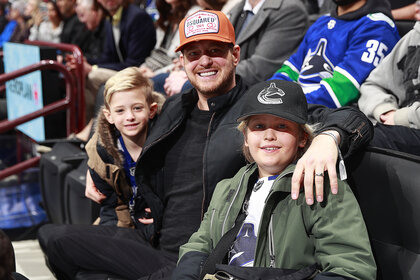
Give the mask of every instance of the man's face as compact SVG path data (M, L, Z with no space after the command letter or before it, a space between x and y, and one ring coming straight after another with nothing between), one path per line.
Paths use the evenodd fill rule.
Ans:
M235 86L235 69L239 62L240 49L237 45L232 48L230 44L214 41L202 40L204 41L193 42L185 46L180 57L189 80L199 93L209 98L226 93Z
M123 4L123 0L98 0L99 3L112 15L114 15L122 4Z
M97 11L93 10L93 8L92 7L88 7L84 5L80 5L78 4L76 11L77 14L80 22L84 23L85 25L88 30L95 30L98 25L99 21L98 19L99 15Z
M71 0L57 0L57 6L60 12L63 16L64 18L68 18L69 17L74 13L75 5L75 1Z

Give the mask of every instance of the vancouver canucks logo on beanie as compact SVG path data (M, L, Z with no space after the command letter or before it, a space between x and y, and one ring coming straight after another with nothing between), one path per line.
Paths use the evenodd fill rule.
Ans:
M272 82L269 87L265 88L258 94L257 98L260 103L265 104L282 104L283 102L282 98L281 97L285 95L285 92L279 88L278 88L274 82Z

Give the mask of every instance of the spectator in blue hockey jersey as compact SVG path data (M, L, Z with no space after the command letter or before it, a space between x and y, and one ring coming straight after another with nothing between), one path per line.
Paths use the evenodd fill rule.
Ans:
M322 16L310 27L297 51L284 63L271 79L280 79L298 82L303 87L308 103L322 104L332 108L336 108L356 102L359 97L359 87L369 74L393 48L400 38L391 14L391 10L388 2L381 0L332 0L336 5L331 12L331 15Z

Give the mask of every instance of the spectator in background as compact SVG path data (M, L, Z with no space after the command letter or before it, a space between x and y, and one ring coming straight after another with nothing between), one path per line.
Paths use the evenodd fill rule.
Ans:
M10 5L10 3L6 0L0 0L0 33L3 32L3 31L5 27L8 23L7 14L6 15L7 10Z
M237 72L243 79L245 83L251 84L268 79L272 74L296 49L301 41L308 26L308 16L304 6L301 1L287 0L242 0L227 14L235 29L237 39L237 43L241 48L241 54L240 61L237 68ZM172 95L178 93L188 88L185 83L188 79L183 71L174 71L168 78L163 87L167 95ZM247 20L246 26L242 26L246 16Z
M336 108L357 102L359 95L360 84L366 79L369 74L392 49L399 39L398 31L392 19L390 7L387 1L379 0L333 0L336 4L330 15L322 16L310 27L296 53L291 56L271 78L294 81L300 84L305 92L308 103L325 105L331 108Z
M76 0L56 0L56 3L61 15L63 22L63 27L62 31L60 35L60 42L63 43L74 44L80 47L84 43L85 37L85 32L83 23L80 22L75 11ZM83 52L85 51L81 48Z
M360 98L358 102L360 110L366 114L375 125L375 133L370 145L420 155L420 78L419 74L420 66L420 23L418 20L413 29L402 38L387 57L383 60L379 66L371 72L369 76L361 86L360 91ZM417 7L416 15L420 16L420 11Z
M38 21L35 21L34 25L31 27L30 31L29 40L37 40L51 42L56 43L60 43L60 37L63 27L63 22L61 16L55 1L49 0L46 5L47 9L48 20L42 21L38 24Z
M16 272L15 257L13 246L8 236L0 228L0 279L5 280L29 280L19 273Z
M84 55L87 61L91 61L95 60L99 58L102 52L105 38L105 24L107 12L96 0L77 0L76 12L80 21L84 24L86 29L89 31L89 36L84 44L87 51Z
M8 16L9 18L9 22L3 31L0 35L0 46L2 49L4 42L16 42L20 43L27 39L29 35L29 30L27 27L26 22L24 18L24 14L26 3L24 0L17 0L12 3Z
M389 0L390 4L391 4L392 14L395 20L414 20L415 18L415 0Z
M197 0L197 4L206 10L219 10L227 14L233 7L234 6L242 0Z
M139 66L151 52L156 42L156 34L153 22L151 18L145 11L134 5L130 4L128 0L97 0L110 15L110 19L105 22L105 36L103 50L98 58L86 60L84 62L84 72L87 77L85 91L85 97L93 102L86 103L86 121L92 121L94 102L99 87L109 78L118 71L130 66Z
M177 58L175 49L179 44L178 26L180 21L187 15L194 13L200 9L195 0L174 1L172 0L156 0L156 6L159 13L159 18L156 23L156 33L157 41L155 46L151 53L140 66L140 71L145 77L152 78L157 74L168 71L172 65L172 61Z
M12 274L13 271L15 271L15 259L13 247L11 242L7 235L0 229L0 279L8 280L12 280L13 279Z
M40 8L41 2L40 0L28 0L26 6L24 13L24 16L27 22L28 29L29 28L31 28L35 23L39 25L43 20L43 18L44 14L42 13Z

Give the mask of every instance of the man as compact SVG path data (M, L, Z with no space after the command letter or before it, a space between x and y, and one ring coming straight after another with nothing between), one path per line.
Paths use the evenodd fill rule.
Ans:
M96 59L101 55L103 47L105 36L105 22L106 12L102 6L98 4L97 0L77 0L76 12L80 22L81 22L85 25L86 29L90 31L90 36L86 43L89 50L89 52L84 54L85 58L89 61Z
M273 76L272 79L280 79L298 82L303 87L308 103L321 104L332 108L336 108L356 102L359 96L359 87L369 74L391 50L399 39L399 35L392 17L389 2L381 0L333 0L336 5L330 15L322 16L310 27L296 53L291 56Z
M290 57L297 48L303 37L308 26L308 16L305 8L301 1L287 0L242 0L236 5L227 14L235 29L235 34L237 39L236 43L241 47L240 61L236 69L236 73L242 77L243 81L250 85L268 79L286 59ZM183 73L173 72L166 81L164 87L167 94L172 95L180 92L187 79Z
M85 31L85 38L82 45L78 45L83 49L83 57L85 66L90 62L98 60L103 52L103 48L106 35L105 32L105 18L107 14L103 7L95 0L77 0L77 5L75 10L78 18L81 23L84 24ZM84 96L86 109L85 108L86 120L88 120L92 117L96 94L97 89L87 82L88 86L85 90ZM68 64L71 68L75 68L77 63L75 58L69 54L66 58Z
M78 19L77 15L75 11L76 4L76 0L58 0L56 2L64 23L62 31L60 35L60 42L63 43L74 44L80 47L83 43L86 37L84 26ZM81 50L84 51L84 49Z
M246 87L239 76L235 76L235 70L240 58L240 47L236 45L233 26L221 11L198 11L180 22L180 45L177 50L182 51L181 60L194 89L186 93L169 98L146 140L142 153L137 162L135 176L140 195L136 202L136 211L131 213L137 225L136 230L107 227L65 225L61 226L47 225L39 230L40 243L56 273L65 279L73 277L81 269L97 270L111 272L130 279L136 279L150 275L157 278L169 277L176 264L179 246L187 241L190 235L197 229L210 201L215 186L220 180L233 176L246 162L241 154L242 136L236 129L236 120L244 101L242 97ZM337 194L336 161L338 151L334 139L329 135L318 135L309 150L298 163L293 181L293 198L297 199L301 182L306 186L306 197L309 204L313 204L313 185L315 180L317 201L322 201L322 188L324 171L328 171L333 192ZM331 111L321 106L311 106L311 121L325 120L319 129L323 131L328 130L342 141L341 147L348 155L370 139L371 125L363 114L352 108ZM100 195L96 190L87 190L88 196L96 201ZM144 206L150 207L153 220L144 218ZM151 235L150 228L140 225L151 222L155 225Z
M103 55L97 60L91 62L100 67L118 71L130 66L135 66L140 65L149 54L155 45L156 39L155 31L152 20L148 14L143 10L125 0L97 0L111 16L111 20L106 22L106 36Z
M366 80L361 86L360 91L361 96L358 102L360 110L366 114L375 125L375 133L371 145L405 152L413 154L420 155L420 96L419 92L420 88L419 72L420 62L420 22L417 21L413 29L402 38L391 52L376 69L374 69ZM416 15L420 17L420 9L416 9Z
M156 40L156 35L152 19L145 11L134 5L130 4L128 0L97 0L105 9L111 17L105 24L105 37L103 50L100 56L96 58L92 58L84 62L84 72L87 77L85 91L85 96L87 96L86 111L87 120L91 120L94 103L88 101L94 101L99 87L109 78L118 71L130 66L137 66L144 62L145 58L149 55L155 44Z

